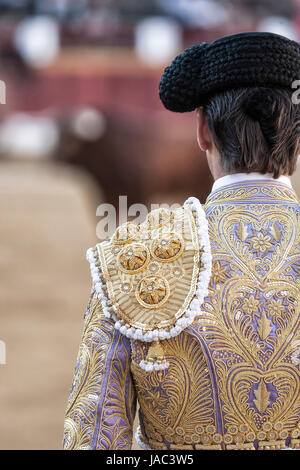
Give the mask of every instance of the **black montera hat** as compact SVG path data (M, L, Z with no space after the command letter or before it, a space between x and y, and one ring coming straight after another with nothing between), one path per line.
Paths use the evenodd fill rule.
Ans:
M300 79L300 44L285 37L276 34L264 32L247 32L223 37L209 44L205 42L188 48L176 57L169 66L165 68L159 86L159 95L165 107L170 111L181 112L192 111L207 102L208 98L219 92L240 87L265 87L269 88L282 87L292 90L292 84L295 80Z

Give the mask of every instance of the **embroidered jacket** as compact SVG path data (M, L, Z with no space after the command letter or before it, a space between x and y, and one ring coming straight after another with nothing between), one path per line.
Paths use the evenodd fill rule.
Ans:
M118 229L110 241L101 243L89 253L94 284L88 310L65 420L65 449L127 449L131 446L136 400L140 406L140 425L136 437L144 448L161 449L275 449L300 447L300 223L300 206L294 191L284 184L274 181L247 181L230 184L211 193L205 204L205 218L200 204L193 197L179 210L151 212L142 226L128 224Z

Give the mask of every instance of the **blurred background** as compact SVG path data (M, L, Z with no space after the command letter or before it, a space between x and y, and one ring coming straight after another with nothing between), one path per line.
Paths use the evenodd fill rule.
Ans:
M144 204L182 202L190 195L198 196L203 204L212 184L205 158L197 148L195 113L178 114L165 111L158 98L158 85L163 69L176 54L192 44L243 31L273 31L299 41L300 35L300 0L122 0L0 0L0 78L6 85L1 87L0 122L0 307L1 311L0 338L6 345L6 365L0 365L0 449L61 449L64 413L71 383L91 284L88 264L85 260L85 250L96 243L97 208L102 202L118 205L120 195L126 195L128 206L134 203ZM300 195L299 170L293 178L294 187Z

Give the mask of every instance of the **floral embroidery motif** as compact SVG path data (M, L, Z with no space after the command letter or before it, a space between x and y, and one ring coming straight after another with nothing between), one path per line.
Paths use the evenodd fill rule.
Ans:
M282 303L281 300L273 300L270 303L269 307L268 305L268 313L274 317L275 322L277 318L281 318L282 315L285 310L285 308Z
M214 284L223 283L228 276L228 269L227 265L223 264L222 263L217 261L218 262L213 263L212 271L212 275L211 278Z
M162 239L158 240L154 240L151 252L153 257L159 261L164 262L169 262L173 261L179 257L182 253L184 248L184 244L183 240L179 235L175 234L164 234Z
M120 270L125 273L131 274L135 274L145 269L150 261L150 255L149 251L147 247L141 244L134 244L124 248L119 254L117 261Z
M266 235L263 235L263 233L259 232L255 235L257 236L252 237L252 245L253 249L263 253L267 250L269 250L272 246L271 239L272 238Z
M172 275L176 278L180 278L184 276L184 269L180 266L174 266L172 269Z
M247 314L252 314L252 319L253 319L257 310L259 303L259 301L252 296L248 297L250 298L245 298L243 303L242 305L243 311Z
M136 293L137 300L145 307L153 307L153 305L158 306L162 305L162 303L166 302L169 296L170 292L169 286L167 280L162 277L154 276L149 276L142 279L139 284Z
M132 287L133 287L131 283L124 281L126 282L121 283L120 288L121 292L127 294L131 292L132 291Z

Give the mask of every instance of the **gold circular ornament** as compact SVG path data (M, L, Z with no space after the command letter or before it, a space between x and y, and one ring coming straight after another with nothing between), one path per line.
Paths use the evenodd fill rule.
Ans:
M184 248L184 242L181 236L177 234L173 233L168 233L163 235L161 239L153 241L151 249L151 253L154 259L161 262L171 262L175 260L181 256L183 252Z
M167 223L174 218L174 213L171 211L165 208L159 208L152 211L148 215L145 222L146 226L147 229L150 230L154 229L159 228Z
M238 427L235 425L230 425L228 428L228 433L232 435L234 435L238 433Z
M123 293L127 294L131 292L132 288L132 284L128 282L122 282L120 286L120 291Z
M199 425L198 424L195 428L196 433L201 434L205 433L204 432L204 430L203 426Z
M264 431L268 432L269 431L272 429L272 424L269 422L265 422L262 427Z
M262 431L259 431L257 435L257 439L260 440L265 440L266 438L266 432Z
M168 282L166 279L160 276L145 276L140 282L137 287L135 294L138 301L141 305L147 308L158 308L168 300L170 294L170 290Z
M181 436L185 434L185 432L183 428L181 427L177 427L175 430L176 433Z
M222 438L223 439L221 434L217 433L213 435L213 440L216 444L220 444L222 442Z
M150 261L150 253L147 247L141 244L136 243L125 247L122 249L117 258L117 265L120 270L124 273L133 275L142 271L147 267Z
M216 427L213 425L209 425L207 426L206 427L206 432L212 434L216 432Z
M207 434L204 434L201 436L201 440L204 445L210 445L212 443L212 439L211 435Z
M239 443L244 443L244 435L240 433L237 433L234 437L234 442L238 444Z
M179 278L183 277L184 273L184 269L180 266L176 266L172 268L172 274L175 278L179 279Z
M286 439L288 436L288 432L285 430L281 430L279 434L279 438L282 439Z
M152 272L150 273L153 274L157 274L159 272L160 268L160 267L159 263L158 263L154 261L155 262L151 262L148 266L148 271Z
M251 431L247 433L246 436L247 441L252 442L255 438L255 434Z
M175 432L172 428L168 427L166 430L166 432L169 436L173 436L175 433Z
M182 436L176 435L174 438L174 442L179 445L183 445L184 443L184 438Z
M233 442L233 438L232 435L228 434L225 434L224 437L224 443L227 444L231 444Z
M139 225L133 222L128 222L117 228L111 239L111 242L116 245L121 245L126 244L132 241L137 237L140 232L141 229L140 229Z
M283 423L282 422L278 422L274 424L274 429L278 431L282 430L283 426Z
M278 436L278 433L274 430L270 430L267 434L267 439L271 441L276 440Z
M248 432L249 428L250 427L246 424L241 424L239 427L240 432L244 433Z

